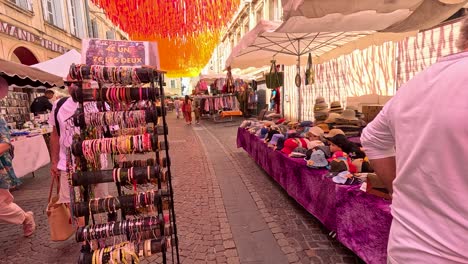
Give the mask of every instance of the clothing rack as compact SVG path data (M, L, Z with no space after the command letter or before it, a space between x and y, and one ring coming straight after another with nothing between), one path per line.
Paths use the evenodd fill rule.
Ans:
M127 256L133 256L130 261L137 262L139 257L162 253L162 263L168 263L167 253L169 249L172 263L180 263L176 219L174 207L170 156L163 84L164 80L164 73L149 67L120 67L93 65L81 65L71 64L69 75L74 80L65 82L70 86L70 94L73 100L80 103L70 122L80 129L80 137L75 137L69 151L74 157L70 163L68 174L72 186L83 186L71 189L78 190L78 196L72 191L70 209L75 217L85 216L85 227L80 227L76 234L77 242L87 242L82 247L79 263L109 263L112 250L123 251L116 245L101 249L102 241L92 248L89 240L103 239L109 235L125 235L129 242L133 236L153 239L145 241L144 247L138 243L124 242ZM117 189L118 196L94 199L90 198L90 185L114 182ZM120 210L120 222L110 218L108 223L95 224L94 214L104 213L115 215ZM137 153L149 153L155 157L145 160L125 161L120 158ZM112 155L113 169L100 169L102 153ZM98 81L98 88L85 88L83 82L89 80ZM99 111L91 111L86 106L86 102L96 102ZM123 193L122 186L132 186L130 194ZM132 135L120 135L114 131L125 130ZM159 219L157 225L146 221L154 219L154 214ZM125 223L125 229L110 228L118 223L121 228ZM135 219L127 219L127 215L135 215ZM84 234L91 227L92 234ZM146 254L140 254L140 248L145 250ZM150 87L141 87L145 82ZM157 99L162 105L156 105ZM118 260L123 261L122 255Z

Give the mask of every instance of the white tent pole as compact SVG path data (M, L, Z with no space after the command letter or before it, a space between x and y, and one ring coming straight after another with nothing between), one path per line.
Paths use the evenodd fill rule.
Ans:
M302 108L301 97L301 86L302 82L301 80L301 84L297 85L298 99L298 120L300 123L301 119ZM297 72L296 76L298 73L300 77L300 39L298 39L298 53L297 68Z

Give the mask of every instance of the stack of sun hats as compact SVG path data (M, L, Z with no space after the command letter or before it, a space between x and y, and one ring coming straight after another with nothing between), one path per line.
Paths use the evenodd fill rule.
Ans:
M327 118L328 116L328 106L326 103L324 98L320 96L315 99L314 112L315 124L323 123Z
M330 111L328 112L332 113L336 113L341 114L343 111L343 109L340 102L339 101L335 101L330 104Z

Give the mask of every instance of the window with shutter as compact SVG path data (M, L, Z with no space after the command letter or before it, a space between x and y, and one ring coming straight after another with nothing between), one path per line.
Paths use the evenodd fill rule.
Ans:
M110 30L111 31L106 31L106 38L110 40L116 39L115 38L115 36L114 31Z
M56 26L63 29L64 28L63 17L62 8L62 4L61 0L43 0L44 17L47 22Z
M97 23L96 19L92 19L94 20L91 20L92 32L91 36L93 37L91 38L99 38L98 24Z
M10 0L10 2L14 3L16 5L21 8L26 10L33 11L32 4L32 0Z
M68 8L70 24L70 33L80 38L83 38L84 34L84 24L82 14L81 1L68 0Z

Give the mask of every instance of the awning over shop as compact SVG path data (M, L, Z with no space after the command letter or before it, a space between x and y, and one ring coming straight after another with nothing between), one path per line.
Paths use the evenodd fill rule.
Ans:
M8 83L8 85L15 85L19 87L31 86L32 87L45 87L49 88L55 86L60 87L64 86L64 83L62 77L51 74L38 69L34 68L21 64L0 59L0 74Z

